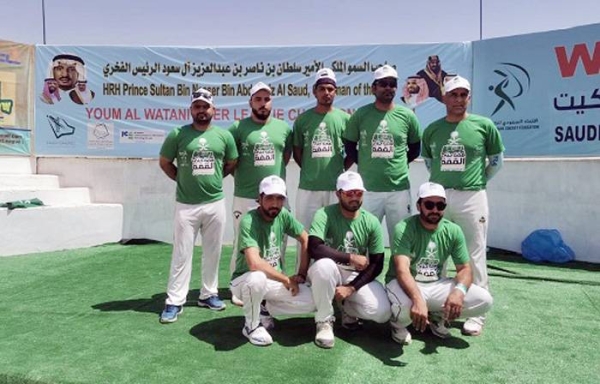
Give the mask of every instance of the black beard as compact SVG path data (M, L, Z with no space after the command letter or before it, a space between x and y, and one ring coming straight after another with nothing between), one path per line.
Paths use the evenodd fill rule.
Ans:
M357 205L350 205L340 200L341 207L345 210L350 212L354 212L358 211L361 207L362 206L362 202L360 201L357 202Z
M266 215L271 218L273 218L273 219L277 217L281 210L282 209L276 208L270 208L272 209L265 210Z
M423 214L425 213L420 213L420 215L423 221L430 224L438 224L441 220L443 216L440 214L429 213L428 215Z
M260 112L259 110L252 108L252 114L259 120L265 121L266 120L269 118L271 112L267 110L263 110L263 112Z

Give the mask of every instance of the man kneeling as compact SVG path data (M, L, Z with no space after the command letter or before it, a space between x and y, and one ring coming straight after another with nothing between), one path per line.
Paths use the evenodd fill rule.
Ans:
M429 326L433 334L442 338L450 337L450 333L444 324L460 317L470 317L481 316L491 308L493 299L487 290L472 284L472 274L464 235L459 226L442 217L446 206L446 197L444 188L439 184L428 182L419 187L417 206L420 213L398 223L395 228L389 269L386 277L388 297L391 303L392 317L390 322L392 329L392 338L398 343L408 345L413 339L406 328L411 322L416 330L422 332ZM443 264L451 257L455 265L457 275L453 278L441 278Z

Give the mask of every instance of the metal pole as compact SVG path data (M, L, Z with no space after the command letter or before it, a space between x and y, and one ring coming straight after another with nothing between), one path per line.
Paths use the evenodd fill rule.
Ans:
M43 44L46 45L46 26L45 7L45 2L46 1L42 0L42 14L43 24L42 22L43 28Z
M479 2L480 7L479 11L479 22L480 20L479 27L479 39L482 40L482 36L483 18L483 11L482 13L483 5L483 0L480 0Z

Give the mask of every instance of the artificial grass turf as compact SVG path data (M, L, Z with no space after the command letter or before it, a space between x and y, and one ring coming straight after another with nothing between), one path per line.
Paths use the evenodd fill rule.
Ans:
M460 322L454 323L452 339L440 340L428 333L413 333L413 345L402 347L389 339L389 325L367 322L361 331L349 332L336 325L336 347L329 351L314 346L314 323L311 315L278 319L273 333L274 345L264 348L251 346L241 334L243 314L241 309L230 304L225 311L215 312L194 306L198 295L201 247L196 251L191 291L184 312L175 324L159 325L158 316L163 307L172 246L166 244L128 245L111 244L100 247L42 254L0 258L0 308L4 311L0 329L0 382L32 384L63 383L150 383L158 382L205 383L247 383L284 381L288 383L384 383L410 381L425 383L597 383L600 379L600 277L595 266L572 263L566 267L526 264L511 255L490 254L491 286L495 302L483 335L475 338L460 335ZM224 247L220 271L221 297L230 297L227 288L230 247ZM295 249L289 247L288 260L295 259Z

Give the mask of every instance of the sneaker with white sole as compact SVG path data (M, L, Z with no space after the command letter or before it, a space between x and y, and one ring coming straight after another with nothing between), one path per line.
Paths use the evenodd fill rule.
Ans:
M225 303L221 300L220 300L218 296L214 295L209 297L205 299L199 299L197 303L198 306L208 308L212 310L219 311L224 310L226 307Z
M252 330L251 330L245 325L241 333L246 337L247 337L251 344L259 346L267 346L272 344L273 342L271 335L268 332L263 326L259 325L259 326Z
M466 321L463 325L462 332L464 335L473 336L479 336L482 332L483 327L484 323L484 319L479 317L474 317L472 318L468 318Z
M159 319L159 322L164 324L171 323L175 322L177 320L179 313L180 315L183 311L183 306L171 305L167 304L164 309Z
M342 327L348 330L353 331L357 330L361 327L363 323L362 322L359 318L351 316L346 313L342 310L342 318L341 323L342 321Z
M328 349L333 348L335 343L335 339L333 331L333 319L332 319L316 323L316 329L315 344L322 348Z
M267 302L263 301L260 306L260 322L263 327L268 331L269 331L275 328L275 324L274 319L269 312L266 307L266 303Z
M444 320L440 320L438 321L434 320L430 320L429 325L429 327L432 333L436 336L443 339L450 337L451 337L451 333L450 331L446 326L446 324Z
M412 340L412 336L408 330L404 327L399 324L394 322L390 322L391 330L391 336L394 341L402 345L407 345L411 344Z

